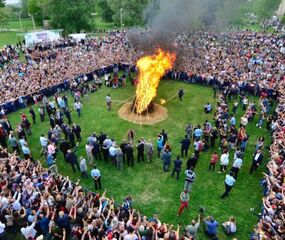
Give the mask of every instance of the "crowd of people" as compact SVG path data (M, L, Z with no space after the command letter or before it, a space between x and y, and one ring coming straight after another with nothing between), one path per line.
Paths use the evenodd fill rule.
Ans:
M189 83L200 83L213 86L214 96L219 100L214 115L215 121L214 125L207 121L193 126L189 124L185 129L185 137L181 142L181 154L176 157L171 175L178 179L181 171L181 157L187 156L193 138L194 154L188 158L184 188L180 195L181 205L178 211L179 217L188 205L190 192L196 177L195 168L201 153L218 146L221 152L214 151L209 164L209 171L214 170L220 158L220 172L227 172L225 179L225 192L221 194L221 198L227 197L238 179L238 173L242 167L244 154L249 138L246 130L248 123L258 116L257 128L265 128L272 133L273 142L270 148L271 160L267 163L268 172L263 180L264 194L262 214L253 239L261 236L266 239L282 239L285 233L284 214L284 145L284 112L285 104L284 73L285 67L284 60L285 48L283 39L273 34L245 32L236 32L219 34L202 31L178 34L174 44L177 48L181 47L186 54L180 56L182 64L177 65L175 71L169 73L175 79L181 79ZM10 211L6 219L13 215L26 238L42 235L47 236L52 235L56 239L63 239L70 234L79 239L110 238L122 236L127 239L144 237L147 239L156 237L176 240L180 235L179 230L173 231L155 217L147 219L129 208L115 205L114 200L91 193L85 194L79 186L54 173L49 174L33 158L26 139L32 133L31 124L25 114L21 114L21 121L13 131L5 112L1 112L0 141L3 148L9 146L15 151L24 156L23 160L2 150L2 165L1 204ZM61 40L56 43L39 46L25 51L26 63L22 62L16 57L16 49L9 47L3 51L1 57L3 64L0 80L1 91L0 95L1 103L17 100L28 94L38 96L41 89L68 81L74 97L74 109L80 118L83 107L80 98L104 84L116 88L118 84L117 69L114 70L114 77L106 75L102 78L94 75L93 85L86 86L84 77L77 79L79 75L91 73L96 69L116 63L125 63L132 66L143 52L133 48L128 41L125 32L115 32L101 38L87 39L79 43L68 40ZM87 161L85 157L76 155L76 141L81 142L81 127L72 123L67 96L56 95L53 102L43 96L34 98L39 107L40 120L44 121L47 112L51 127L47 135L43 134L39 140L48 166L54 165L58 147L74 171L79 170L83 178L87 176L87 164L94 165L94 160L102 158L106 161L110 160L121 171L125 162L132 167L134 163L134 146L137 150L137 161L144 161L144 154L150 162L154 154L154 146L150 140L140 139L135 147L134 140L135 130L128 131L128 139L119 143L104 133L90 135L85 146ZM172 153L171 147L167 142L167 133L163 130L157 136L156 148L165 172L169 171ZM264 139L262 135L256 144L251 167L248 171L253 173L263 161ZM207 235L216 238L218 224L213 217L204 220ZM200 221L193 220L191 230L181 235L185 238L195 239ZM93 166L91 177L94 179L95 188L101 188L101 175L97 166ZM235 232L237 226L234 219L229 219L229 223L224 225L229 233ZM245 112L239 122L235 117L235 113L240 105ZM259 96L259 103L249 101L245 93ZM235 150L232 166L228 167L230 162L229 155L230 150ZM276 110L271 114L273 100L279 102ZM36 114L31 107L30 112L32 120L36 122ZM205 112L210 113L213 107L206 103ZM233 110L228 106L233 100ZM119 84L124 85L124 76ZM68 124L63 120L65 115ZM126 71L125 76L130 72Z
M0 49L0 69L3 68L4 68L4 66L12 61L17 59L19 56L18 52L16 48L10 45L6 46L4 47L6 48Z

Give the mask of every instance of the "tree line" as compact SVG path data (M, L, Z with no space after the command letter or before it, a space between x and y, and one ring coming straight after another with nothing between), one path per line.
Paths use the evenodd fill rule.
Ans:
M0 26L4 24L8 14L12 17L14 12L16 19L19 14L23 17L33 16L33 17L37 26L43 26L43 20L48 20L52 28L63 29L65 33L77 32L84 31L88 32L97 28L96 24L98 19L103 22L107 23L111 23L116 26L120 27L121 23L125 27L143 25L154 16L150 15L155 14L159 9L161 0L22 0L20 5L11 7L9 14L4 10L5 4L5 0L0 0ZM280 0L250 0L252 1L239 0L239 2L245 3L237 9L231 4L237 0L219 0L224 7L226 6L232 11L215 11L220 14L218 18L225 19L231 18L236 25L241 24L241 20L246 12L251 12L255 14L259 20L270 17L278 7ZM213 17L210 13L205 21L211 22ZM148 6L152 10L145 12L144 9ZM208 8L217 7L208 5Z

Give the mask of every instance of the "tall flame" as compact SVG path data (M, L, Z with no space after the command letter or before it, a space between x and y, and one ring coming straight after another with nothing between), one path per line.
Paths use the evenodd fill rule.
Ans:
M136 91L136 104L135 102L136 112L139 114L143 113L146 110L153 99L157 94L157 90L161 77L163 77L166 72L171 69L176 58L176 54L172 53L158 49L154 55L146 56L143 57L138 60L137 65L139 72L138 80L139 80Z

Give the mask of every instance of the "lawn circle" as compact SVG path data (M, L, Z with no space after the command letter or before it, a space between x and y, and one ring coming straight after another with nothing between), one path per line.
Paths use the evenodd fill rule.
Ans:
M131 110L132 106L132 102L126 102L118 111L118 116L122 119L136 124L145 125L153 125L160 122L164 120L168 117L168 113L167 109L162 106L158 104L154 104L154 111L145 115L139 115L132 111Z

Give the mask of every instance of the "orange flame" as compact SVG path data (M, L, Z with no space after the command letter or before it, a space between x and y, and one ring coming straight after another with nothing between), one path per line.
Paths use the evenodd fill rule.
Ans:
M171 69L176 58L176 54L172 53L158 49L154 55L146 56L143 57L138 60L137 65L139 72L138 80L139 80L136 91L136 104L135 102L136 112L139 114L143 113L146 110L153 99L157 94L157 90L161 77L163 77L166 72Z

